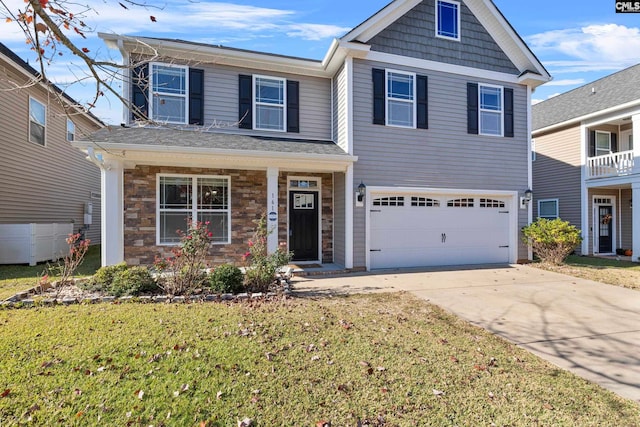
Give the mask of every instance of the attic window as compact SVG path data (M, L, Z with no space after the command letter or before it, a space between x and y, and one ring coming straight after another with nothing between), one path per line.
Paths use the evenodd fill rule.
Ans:
M460 2L451 1L437 0L436 3L436 36L439 37L460 41Z

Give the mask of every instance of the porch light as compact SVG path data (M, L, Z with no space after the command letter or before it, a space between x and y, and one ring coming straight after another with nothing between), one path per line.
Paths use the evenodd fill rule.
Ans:
M357 200L358 202L362 202L364 198L366 191L366 186L361 180L361 182L357 188L358 192L357 196Z
M527 189L524 193L524 197L527 202L530 202L532 199L533 193L531 189Z

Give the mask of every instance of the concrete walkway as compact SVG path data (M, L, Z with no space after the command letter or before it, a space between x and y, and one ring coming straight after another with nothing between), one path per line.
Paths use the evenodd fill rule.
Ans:
M462 267L448 270L388 270L370 274L355 274L339 277L307 277L295 278L293 283L296 293L329 294L375 292L406 291L437 305L472 323L507 339L558 366L613 391L626 398L640 402L640 292L519 265L497 267L493 266L466 268Z

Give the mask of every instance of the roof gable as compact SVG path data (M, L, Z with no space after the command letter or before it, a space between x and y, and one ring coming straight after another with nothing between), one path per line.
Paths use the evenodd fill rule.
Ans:
M551 77L545 68L515 31L491 0L459 0L469 10L516 68L519 74L533 73L539 75L543 81L548 81ZM422 3L427 7L433 7L433 0L395 0L341 38L341 42L347 43L351 42L368 43L403 16Z
M536 104L532 107L533 125L533 131L557 125L579 120L583 117L634 102L640 104L640 64L633 66L557 96Z

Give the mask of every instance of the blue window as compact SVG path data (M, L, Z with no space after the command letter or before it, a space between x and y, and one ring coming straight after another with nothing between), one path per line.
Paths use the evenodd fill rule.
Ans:
M436 34L439 37L447 38L457 40L461 39L459 30L460 24L460 4L457 2L438 0L436 2L436 19L437 23Z

